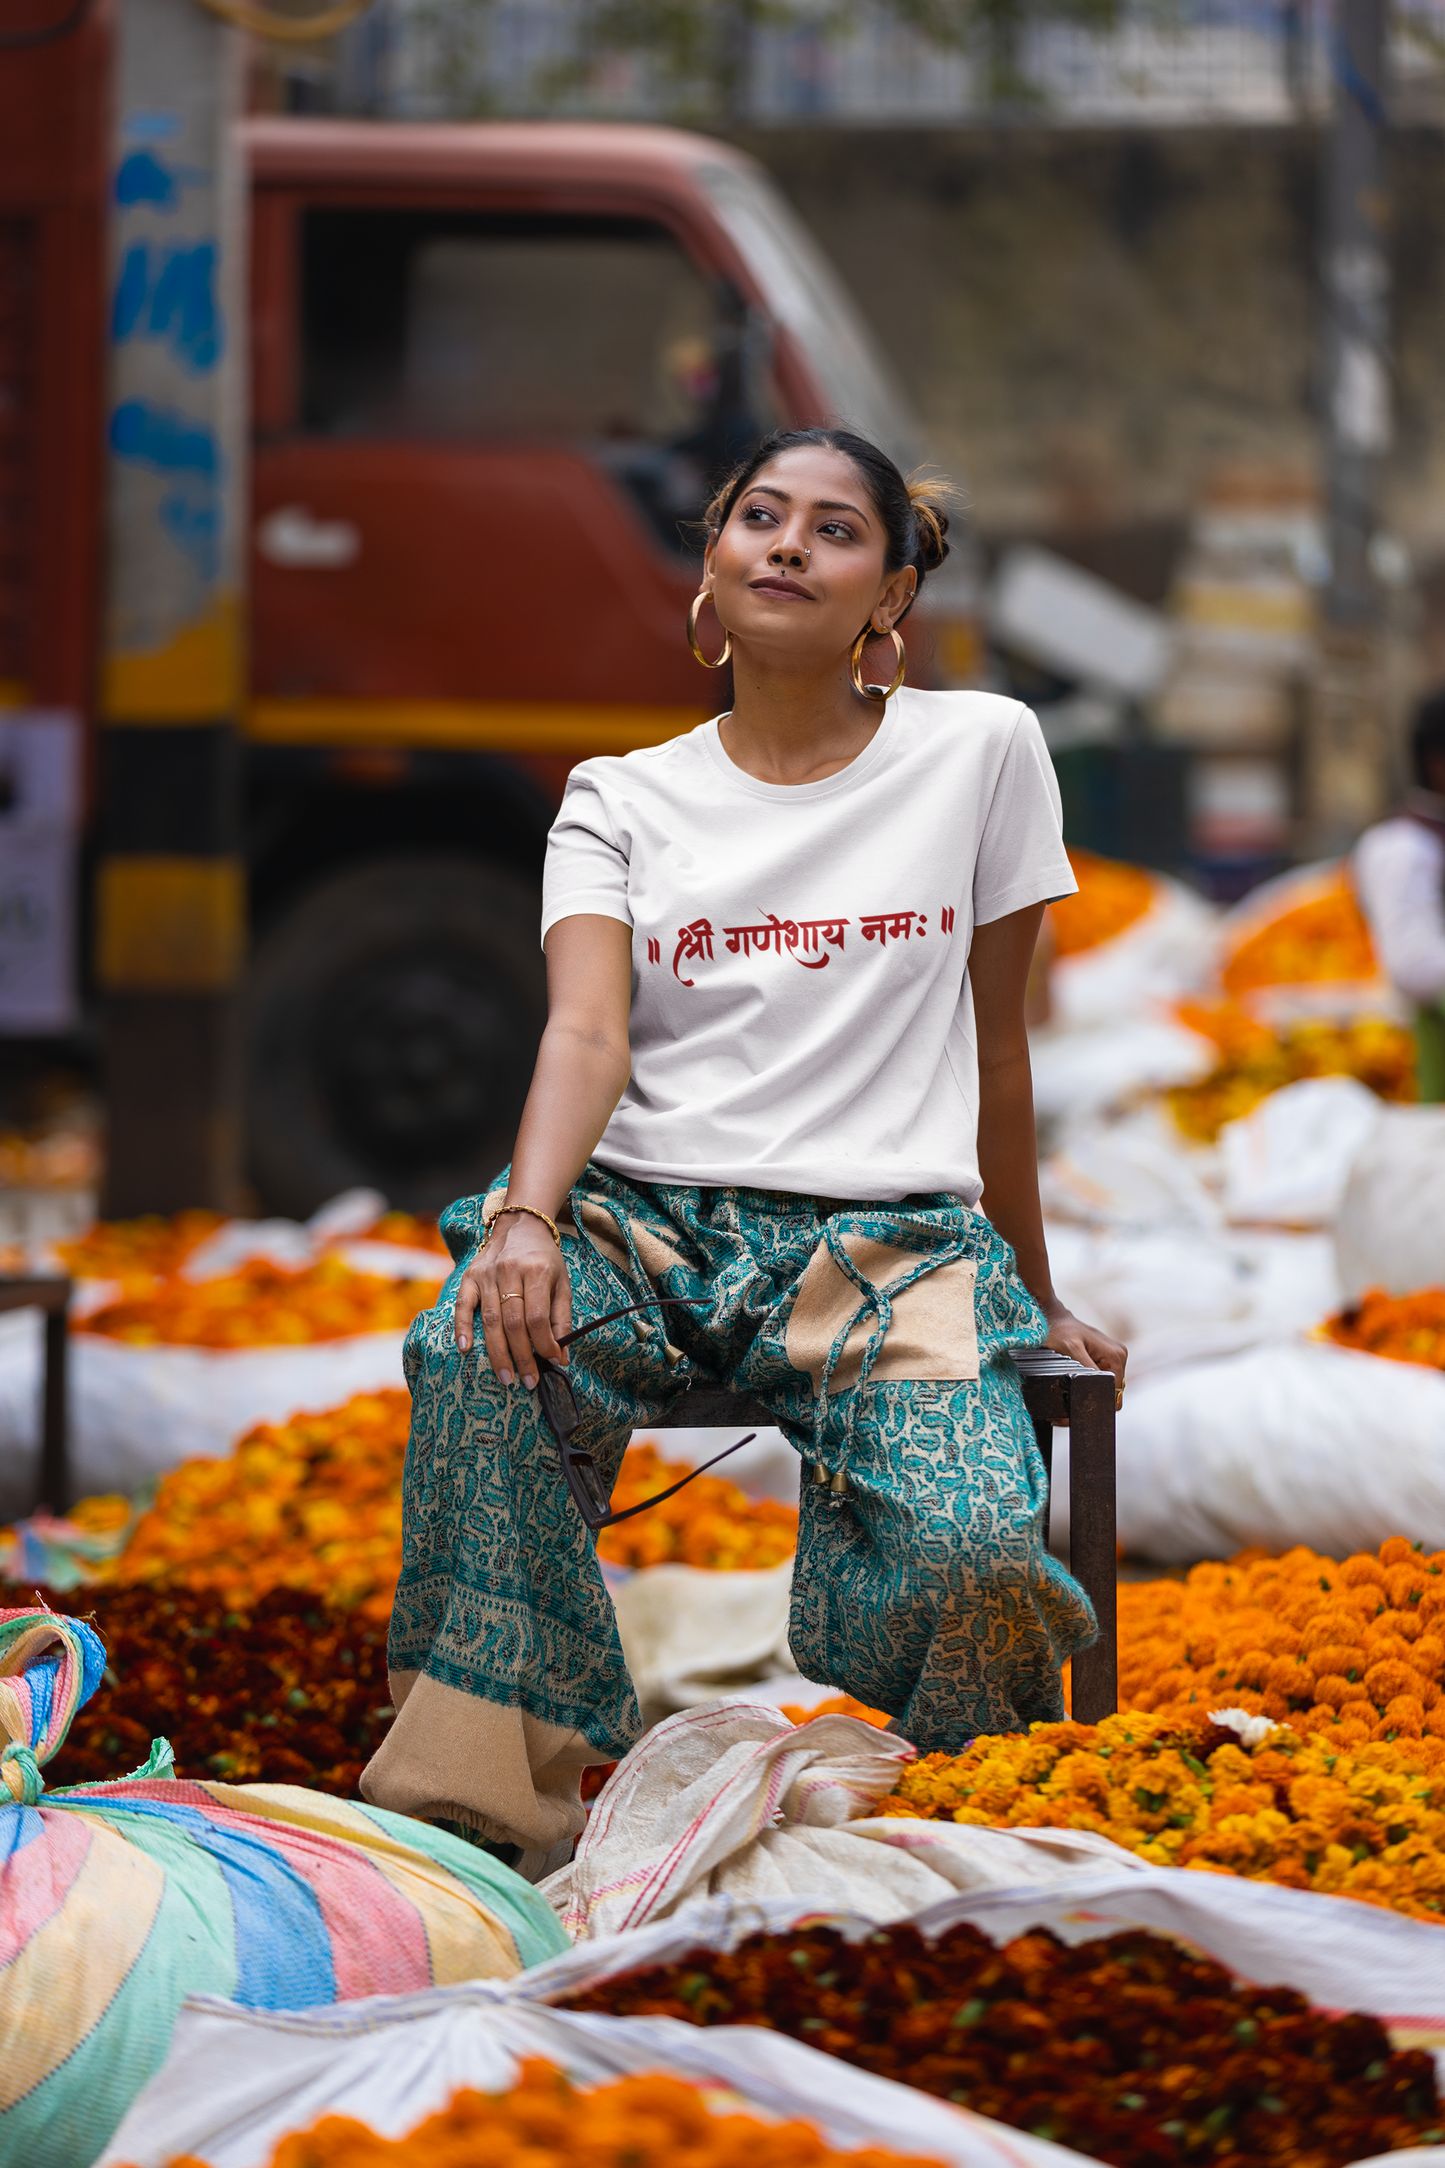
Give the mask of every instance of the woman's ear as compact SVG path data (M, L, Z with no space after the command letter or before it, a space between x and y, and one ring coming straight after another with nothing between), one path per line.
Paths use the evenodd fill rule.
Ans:
M710 537L705 550L703 562L703 576L705 580L711 581L715 578L717 538L716 533Z
M894 626L916 596L918 582L916 571L910 566L906 566L890 577L885 584L882 595L872 615L875 624L881 619L881 631L886 634Z

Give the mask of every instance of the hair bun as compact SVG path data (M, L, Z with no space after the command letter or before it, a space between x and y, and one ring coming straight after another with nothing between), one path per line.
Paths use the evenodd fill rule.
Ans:
M944 508L952 493L948 485L936 477L923 472L908 478L905 485L914 516L915 542L918 561L925 573L937 569L949 553L949 545L946 539L949 523L948 513Z

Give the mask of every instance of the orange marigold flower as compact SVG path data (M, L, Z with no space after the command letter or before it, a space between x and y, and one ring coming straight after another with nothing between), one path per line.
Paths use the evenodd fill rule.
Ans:
M1071 845L1067 853L1079 891L1047 907L1056 955L1066 956L1088 950L1116 936L1145 915L1154 899L1154 885L1148 873L1138 866L1115 861Z
M985 1737L957 1757L928 1756L905 1771L876 1812L998 1826L1093 1829L1148 1860L1350 1896L1445 1925L1445 1739L1410 1736L1406 1710L1378 1722L1375 1739L1362 1738L1363 1726L1339 1724L1334 1707L1320 1703L1250 1750L1197 1714L1188 1724L1154 1715L1121 1714L1093 1727L1036 1725L1026 1737Z
M880 2148L838 2153L811 2125L712 2112L696 2086L664 2074L630 2075L587 2091L576 2089L564 2074L542 2060L527 2060L510 2090L497 2096L459 2089L446 2106L397 2138L387 2138L353 2118L330 2115L280 2141L271 2157L271 2168L465 2168L574 2168L579 2161L597 2168L781 2168L937 2168L932 2164ZM168 2168L207 2168L204 2162L182 2155Z

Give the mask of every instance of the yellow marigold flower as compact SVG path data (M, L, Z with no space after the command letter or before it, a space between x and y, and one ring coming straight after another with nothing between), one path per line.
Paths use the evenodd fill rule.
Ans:
M1095 1829L1147 1860L1342 1894L1445 1924L1445 1739L1406 1737L1398 1720L1395 1738L1364 1739L1345 1737L1332 1706L1320 1704L1315 1730L1278 1729L1252 1750L1223 1735L1199 1712L1186 1723L1140 1712L1123 1713L1095 1726L1034 1726L1025 1737L982 1737L960 1756L928 1755L903 1773L878 1812L996 1826Z

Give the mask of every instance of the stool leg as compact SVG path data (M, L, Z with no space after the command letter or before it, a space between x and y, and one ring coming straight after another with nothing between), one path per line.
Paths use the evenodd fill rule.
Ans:
M67 1440L67 1316L64 1310L46 1312L44 1338L45 1346L40 1484L40 1502L56 1514L64 1514L70 1503Z
M1043 1533L1046 1547L1050 1544L1053 1476L1052 1454L1053 1426L1051 1421L1035 1416L1030 1416L1037 1444L1043 1463L1046 1480L1046 1502Z
M1115 1382L1111 1372L1076 1374L1070 1378L1070 1491L1071 1571L1094 1603L1099 1625L1099 1640L1072 1659L1072 1711L1075 1721L1093 1723L1116 1711L1118 1688L1117 1645L1117 1557L1115 1467Z

